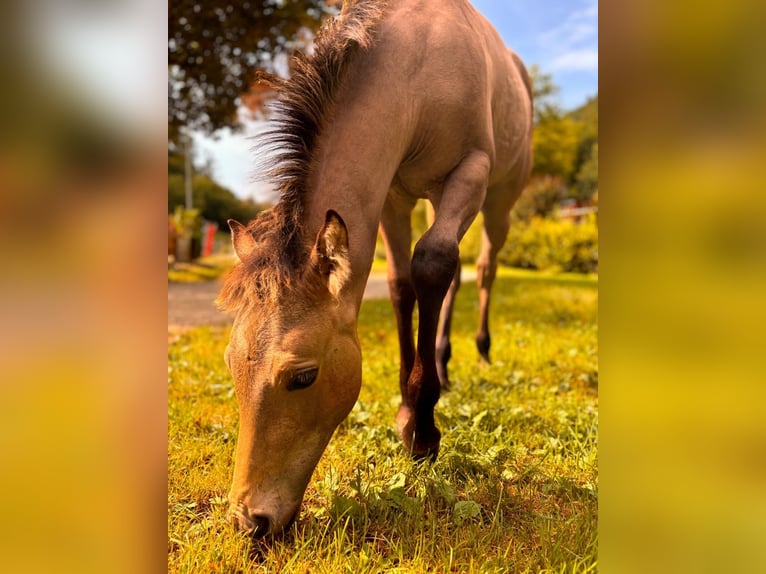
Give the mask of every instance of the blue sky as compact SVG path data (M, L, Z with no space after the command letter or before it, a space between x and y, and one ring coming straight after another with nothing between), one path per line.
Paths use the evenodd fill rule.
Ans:
M552 74L554 82L560 87L559 102L566 110L576 108L598 92L598 1L592 0L472 0L472 4L494 25L508 46L517 52L528 66L537 64L542 72Z
M528 66L536 64L543 73L551 74L554 82L560 90L556 101L565 109L572 109L581 105L598 91L598 0L472 0L472 4L494 25L508 46L516 51ZM205 138L196 138L198 160L212 160L214 177L240 197L253 197L260 201L268 198L269 190L264 185L253 182L252 140L247 137L254 131L250 128L240 135L223 134L215 141Z

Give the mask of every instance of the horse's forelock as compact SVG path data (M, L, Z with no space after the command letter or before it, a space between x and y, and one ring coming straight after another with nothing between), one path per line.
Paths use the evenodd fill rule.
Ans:
M310 260L308 247L289 244L301 241L300 236L293 233L285 233L285 226L279 224L283 214L264 212L247 227L256 241L256 246L246 259L239 262L229 271L216 302L219 308L226 311L235 312L251 309L257 305L277 305L281 302L302 299L317 302L327 295L327 290L318 271L313 266Z

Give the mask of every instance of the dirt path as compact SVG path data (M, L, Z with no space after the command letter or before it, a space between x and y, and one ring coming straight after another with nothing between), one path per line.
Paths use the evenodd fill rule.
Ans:
M204 325L226 325L231 323L231 317L217 310L214 301L220 289L220 281L206 281L194 283L168 283L168 331L182 331L187 328ZM364 295L364 300L388 298L388 288L385 274L379 273L370 274ZM462 276L462 282L475 281L475 272L471 270L464 270Z
M220 281L206 281L194 283L168 283L168 330L182 330L186 328L203 325L225 325L231 323L232 318L216 309L214 301L220 289ZM386 276L382 274L372 274L369 278L363 299L380 299L389 297Z

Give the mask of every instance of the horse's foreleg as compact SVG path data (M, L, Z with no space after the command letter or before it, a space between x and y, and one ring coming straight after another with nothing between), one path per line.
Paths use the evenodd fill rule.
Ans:
M436 343L436 364L441 390L448 390L450 385L447 366L451 356L451 347L450 338L452 315L456 295L461 283L461 266L458 258L458 265L451 283L443 302L437 330ZM435 213L431 203L426 203L426 217L429 228L435 222Z
M439 451L440 433L434 422L434 408L440 396L440 383L436 358L436 339L440 312L443 301L455 276L459 263L459 242L478 212L484 200L489 169L489 158L484 153L475 153L466 157L453 171L447 179L438 202L434 223L415 246L411 266L412 282L417 298L419 313L418 337L414 365L407 384L407 404L410 410L403 419L402 437L406 448L416 457L434 455Z
M415 351L412 318L416 298L411 278L410 265L411 225L411 214L414 204L406 201L393 199L396 196L389 196L384 205L380 227L386 248L387 260L387 274L389 291L395 314L398 332L400 355L400 364L399 383L402 399L400 410L397 420L400 427L404 424L401 419L406 419L410 409L408 402L407 384L415 359Z

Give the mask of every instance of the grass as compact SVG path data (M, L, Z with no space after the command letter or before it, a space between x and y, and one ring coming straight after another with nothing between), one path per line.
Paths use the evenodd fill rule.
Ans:
M440 456L434 464L412 462L404 453L392 423L398 405L397 346L392 310L388 301L365 301L358 322L364 357L364 383L358 403L332 439L308 487L299 519L285 537L271 542L251 541L225 522L226 496L231 476L237 424L236 399L222 356L227 337L226 329L200 328L169 339L169 408L168 563L170 572L595 572L597 568L597 430L598 426L597 285L595 278L583 276L562 277L517 272L499 275L493 297L493 365L480 368L473 342L478 308L475 283L464 284L458 297L453 330L452 390L443 395L437 407L437 423L443 434Z
M200 258L190 263L174 262L168 267L168 282L187 283L213 280L219 277L229 269L234 263L234 257L230 254L218 254Z

